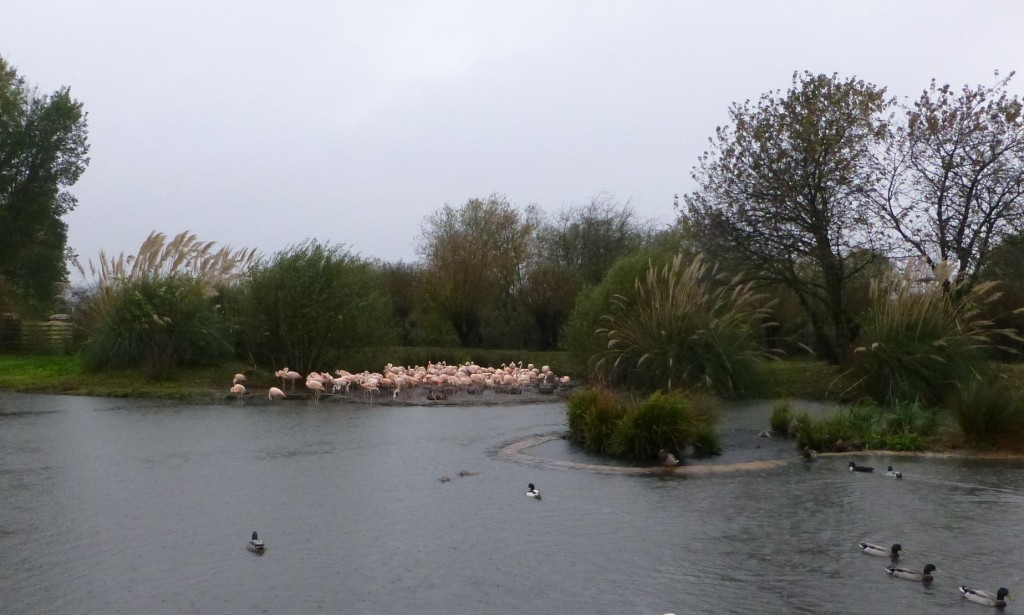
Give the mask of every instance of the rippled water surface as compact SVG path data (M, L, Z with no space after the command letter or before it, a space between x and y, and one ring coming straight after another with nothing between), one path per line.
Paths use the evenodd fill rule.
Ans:
M631 613L986 613L984 608L960 600L955 586L965 583L1024 594L1024 471L1024 462L888 456L860 456L858 463L903 470L903 481L846 472L847 458L830 458L807 464L797 459L791 443L756 436L767 425L768 405L747 405L723 414L727 454L711 463L777 458L795 459L777 469L700 476L618 474L510 461L495 453L508 442L564 429L564 408L560 403L479 407L365 407L334 404L181 406L167 403L0 393L0 613ZM861 540L904 545L906 565L936 564L940 572L930 588L884 575L885 559L862 555L854 544ZM601 462L557 439L528 451L549 459ZM269 545L263 557L247 552L243 546L254 528ZM525 497L526 483L535 482L544 495L541 502Z

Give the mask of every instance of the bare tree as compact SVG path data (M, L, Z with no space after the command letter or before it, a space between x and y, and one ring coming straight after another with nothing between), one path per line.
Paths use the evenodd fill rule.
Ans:
M965 289L974 285L994 249L1005 236L1024 230L1024 122L1021 99L1007 92L1012 73L992 86L963 87L958 93L948 85L938 86L934 80L916 102L906 108L906 124L897 130L888 157L890 177L879 200L882 219L905 243L911 253L922 258L934 269L947 261L957 269L951 284Z

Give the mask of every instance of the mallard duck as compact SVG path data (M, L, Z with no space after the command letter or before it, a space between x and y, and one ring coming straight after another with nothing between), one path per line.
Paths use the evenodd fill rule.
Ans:
M936 567L932 564L927 564L922 571L891 565L885 567L885 570L891 575L903 579L926 583L931 583L934 579L932 572L936 572Z
M858 472L869 473L874 471L874 467L863 466L859 466L853 461L851 461L848 467L851 472Z
M261 552L265 550L265 545L263 541L258 537L258 533L254 530L251 535L251 538L247 545L248 549L255 552Z
M898 559L902 548L900 544L896 543L889 548L884 547L876 544L864 542L857 543L864 553L875 556L889 557L894 560Z
M1014 600L1007 588L999 588L996 594L983 590L974 589L966 586L960 586L959 590L964 598L981 605L1003 608L1007 605L1006 599Z
M537 499L541 499L541 495L533 483L529 483L528 488L526 495Z
M898 479L902 479L902 473L893 469L893 466L889 465L887 468L886 476Z

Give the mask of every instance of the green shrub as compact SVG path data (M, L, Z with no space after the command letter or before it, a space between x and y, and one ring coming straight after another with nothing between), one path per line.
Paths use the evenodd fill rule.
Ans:
M684 269L682 255L678 255L661 268L651 263L644 279L638 279L631 293L612 297L610 313L604 317L605 328L598 331L608 339L608 347L598 364L607 377L643 390L702 389L722 396L733 397L753 392L759 383L759 361L764 355L757 329L766 312L757 305L763 298L754 293L750 285L741 285L720 275L697 256Z
M275 366L287 366L302 373L313 370L336 369L349 364L349 353L354 350L395 345L397 330L389 301L382 291L381 281L371 264L354 257L341 247L308 241L278 253L272 259L258 263L242 282L239 292L227 306L239 346L258 361Z

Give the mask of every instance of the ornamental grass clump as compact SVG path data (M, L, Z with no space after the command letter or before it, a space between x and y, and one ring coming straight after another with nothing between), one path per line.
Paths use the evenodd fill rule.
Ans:
M567 414L570 439L587 450L599 453L607 451L616 425L626 413L627 407L621 396L609 390L601 388L590 388L575 393L569 398Z
M758 326L765 324L767 312L762 304L763 296L755 293L750 285L725 278L698 256L684 267L683 256L678 255L661 268L651 263L644 277L636 279L632 294L613 296L610 313L603 317L605 327L597 331L607 339L607 348L598 362L599 371L609 380L627 384L642 390L700 389L726 397L734 397L754 391L759 381L759 360L767 355L759 343Z
M165 235L154 232L143 242L137 254L112 258L101 252L97 263L75 264L83 276L92 280L89 297L84 301L78 323L86 333L84 356L88 366L94 368L117 368L140 367L151 378L163 378L176 366L212 363L230 356L232 352L221 308L217 301L220 290L237 281L252 263L255 253L250 250L215 249L213 242L200 242L195 235L185 232L168 241Z
M996 446L1021 450L1024 433L1024 398L1019 391L1013 389L1003 380L992 376L985 378L972 379L954 389L948 398L947 403L966 443L971 446L982 447Z
M922 283L919 269L910 268L903 276L873 281L870 291L871 307L862 325L864 343L855 350L854 372L859 377L863 392L881 403L920 401L931 407L944 401L957 386L987 369L991 352L997 348L1013 352L997 344L1000 339L1021 340L1013 329L999 328L980 316L980 308L1000 296L993 282L981 283L963 292L949 286L949 267L939 267L929 281Z

